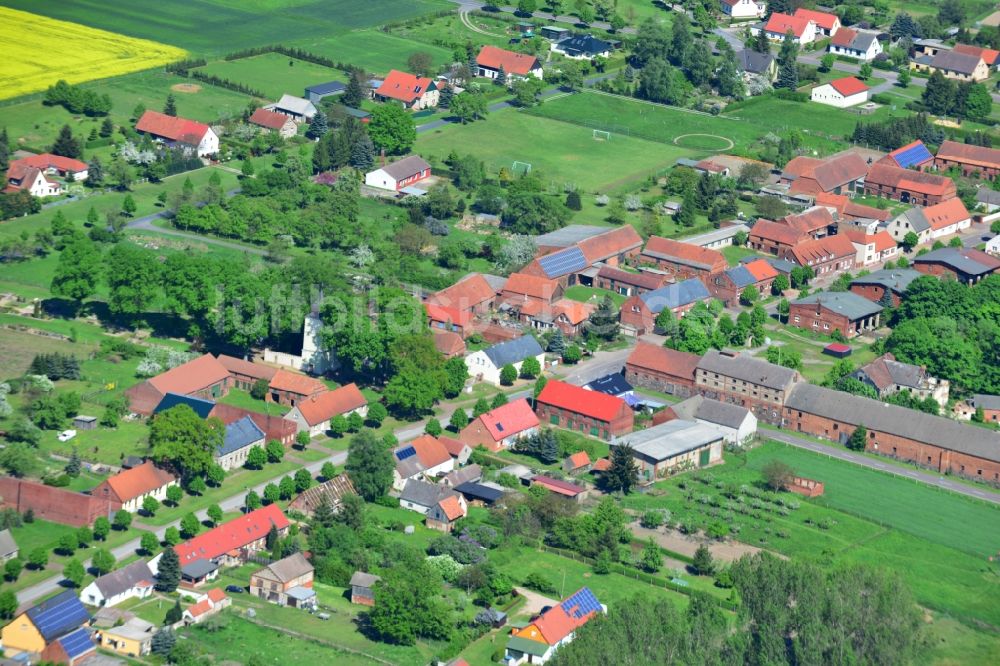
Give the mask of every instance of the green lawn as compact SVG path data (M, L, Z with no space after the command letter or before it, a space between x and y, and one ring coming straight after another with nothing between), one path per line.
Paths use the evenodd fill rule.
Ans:
M307 86L336 79L344 79L343 72L306 61L292 59L276 53L269 53L253 57L229 61L222 60L210 63L198 70L207 74L238 82L260 91L268 98L276 100L284 93L302 97Z
M290 411L289 407L276 403L255 399L248 392L240 390L234 389L228 392L225 396L218 400L218 402L235 406L260 413L273 414L279 414L283 415Z
M581 285L575 285L566 289L564 293L565 298L581 302L588 303L599 304L606 296L610 297L616 306L620 308L627 298L627 297L612 291L603 289L588 287Z
M502 166L511 169L514 161L531 163L533 171L559 186L570 182L588 192L611 191L642 181L658 170L672 165L678 157L691 156L692 152L686 149L627 137L616 137L611 141L595 141L589 129L528 114L512 109L505 109L491 114L487 119L467 125L451 125L419 135L414 151L433 162L442 160L453 150L460 154L471 153L483 159L489 173L497 173Z
M730 266L735 266L739 265L741 259L752 256L759 256L757 252L749 248L745 247L731 245L723 248L721 252L725 257Z
M57 3L38 3L31 0L4 0L5 5L124 34L152 39L181 47L196 53L224 53L244 48L277 43L290 43L380 24L388 20L399 20L454 6L442 0L414 0L404 3L382 0L359 2L355 0L209 0L189 4L165 3L154 0L135 0L129 3L107 3L96 0L69 0Z
M792 349L802 354L803 366L800 371L805 378L815 383L822 380L835 362L834 358L823 353L823 348L831 342L832 338L820 336L810 331L786 326L772 319L766 326L768 336L776 343L787 349ZM853 350L850 360L857 367L874 359L875 355L867 345L855 341L849 343ZM753 353L761 356L766 352L763 347Z
M370 29L355 31L303 41L300 46L311 52L331 58L336 62L348 63L378 74L386 74L391 69L406 69L409 56L416 52L423 52L431 55L433 67L437 68L452 61L451 51L431 43L419 42L393 34L388 34L379 30ZM397 18L393 9L393 21ZM479 40L473 39L474 43L479 44Z

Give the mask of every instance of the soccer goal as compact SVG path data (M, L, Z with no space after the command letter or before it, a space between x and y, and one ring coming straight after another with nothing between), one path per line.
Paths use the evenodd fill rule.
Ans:
M610 141L611 133L608 131L593 129L593 139L597 141Z
M531 172L532 167L531 163L524 162L520 161L513 161L511 172L517 175L524 175Z

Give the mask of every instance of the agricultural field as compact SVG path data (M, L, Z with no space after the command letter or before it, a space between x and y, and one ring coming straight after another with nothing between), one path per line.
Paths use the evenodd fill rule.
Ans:
M384 74L393 69L405 69L410 55L417 52L427 53L432 57L432 66L436 68L452 62L452 51L435 45L416 41L377 30L369 29L350 32L320 39L304 40L297 45L313 53L331 58L336 62L345 62L365 69L370 72Z
M463 126L452 125L419 135L414 151L423 155L425 159L442 160L453 150L460 154L471 153L484 160L488 172L497 173L502 166L511 169L514 161L530 163L533 171L551 179L559 185L571 183L588 192L609 192L635 184L649 177L659 170L672 165L678 157L691 157L696 154L693 150L622 136L614 136L611 141L595 141L591 129L523 113L513 109L504 109L491 114L487 119Z
M344 80L343 72L310 62L294 59L275 53L268 53L258 56L228 61L223 60L210 63L198 71L243 84L260 91L269 99L277 100L281 95L286 93L302 97L305 87L337 79Z
M435 11L451 9L455 6L446 0L413 0L403 3L392 0L249 0L204 0L194 3L167 3L156 0L136 0L126 3L108 3L101 0L68 0L56 3L39 3L33 0L3 0L2 4L14 8L39 12L53 18L71 21L121 34L165 42L199 55L221 54L245 48L277 43L290 44L381 24L389 18L401 20Z
M744 103L730 113L720 116L694 113L632 99L589 92L550 100L533 110L531 114L611 131L613 136L622 134L705 151L729 151L731 142L737 152L756 142L766 133L783 133L794 129L802 132L805 144L821 152L832 152L844 146L840 138L853 132L858 116L852 112L824 107L821 111L816 105L764 97L755 98ZM883 108L874 114L864 117L866 121L881 120L893 115L906 115L905 111L896 112Z
M995 565L987 562L987 555L1000 549L1000 510L962 496L946 494L936 489L772 442L761 446L741 456L728 456L726 464L694 476L682 476L656 484L653 493L627 498L624 504L633 509L668 508L676 522L703 527L714 520L739 529L738 540L796 557L817 558L826 565L866 563L893 569L906 581L919 603L935 612L935 617L952 616L974 631L979 622L1000 627L1000 609L993 603L1000 588ZM761 488L762 467L775 458L791 466L796 473L825 482L827 495L811 501L784 493L778 496L785 505L747 500L753 511L738 509L722 493L729 487ZM993 645L984 652L1000 649L997 639L980 632L978 640ZM935 658L957 657L942 645ZM990 663L990 659L964 659L962 663Z
M43 90L62 78L71 84L112 77L154 67L183 58L186 54L184 50L154 41L134 38L81 25L0 6L0 41L18 48L7 49L0 70L0 100Z

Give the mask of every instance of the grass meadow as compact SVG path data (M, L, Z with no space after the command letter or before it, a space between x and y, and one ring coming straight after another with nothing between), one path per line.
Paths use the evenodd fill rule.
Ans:
M414 151L428 158L443 160L452 149L460 154L471 153L484 160L488 171L496 174L502 166L510 170L514 161L529 162L534 173L542 174L557 184L572 183L587 192L606 192L632 185L673 164L677 158L694 156L691 150L630 137L616 136L610 141L595 141L590 129L528 114L512 109L504 109L492 113L484 120L466 125L451 125L419 135Z
M150 68L183 58L187 53L182 49L146 39L137 39L87 26L54 19L37 14L0 7L0 42L7 44L0 70L0 100L43 90L60 79L75 83L110 77ZM31 3L31 8L35 10L38 3Z
M1000 586L997 567L986 558L1000 546L1000 509L973 500L773 442L763 445L742 456L728 456L726 464L708 472L716 483L760 484L760 469L772 459L788 463L796 473L825 482L827 492L821 498L800 501L801 507L785 516L772 512L759 519L738 514L729 522L740 526L739 540L790 556L815 559L828 566L867 564L891 569L903 578L919 603L936 613L935 625L940 618L959 620L963 626L962 635L933 626L929 629L943 639L929 653L932 662L961 657L961 663L990 664L1000 647L996 632L1000 624L1000 607L995 602ZM697 497L716 493L714 485L694 482L688 474L657 484L650 494L626 498L625 505L632 509L667 508L675 521L703 524L712 519ZM976 654L953 653L952 643L980 645Z
M452 61L451 50L428 43L420 42L373 29L364 29L316 39L303 40L298 45L311 52L328 57L337 62L346 62L363 68L374 73L385 74L391 69L406 69L408 57L415 52L424 52L430 55L435 68Z
M290 58L276 53L269 53L258 56L230 61L223 60L210 63L198 71L247 85L262 92L269 98L276 100L284 93L302 97L307 86L337 79L345 79L342 72L313 63Z
M153 0L135 0L125 3L110 3L99 0L65 0L61 2L39 3L34 0L3 0L4 5L135 37L157 40L202 55L221 54L245 48L277 43L290 44L381 24L388 20L401 20L431 12L454 8L453 4L445 0L413 0L403 3L392 0L249 0L198 0L182 3Z

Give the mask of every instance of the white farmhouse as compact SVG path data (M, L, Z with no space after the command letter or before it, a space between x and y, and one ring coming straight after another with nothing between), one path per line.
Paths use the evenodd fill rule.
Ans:
M741 445L746 444L756 435L758 420L751 411L737 405L722 402L701 396L694 396L667 408L667 413L680 419L690 420L710 427L721 435L726 443Z
M865 62L871 61L884 51L875 33L859 31L848 28L840 28L832 38L829 47L829 52L836 55L841 55Z
M856 77L844 77L812 88L811 101L839 108L845 108L857 105L868 101L870 88Z
M147 110L136 124L136 132L147 134L155 140L169 146L179 146L189 149L194 150L199 157L214 155L219 152L219 137L208 125L195 121L168 115L154 111Z
M80 591L80 601L88 606L101 607L111 607L132 598L144 599L152 595L154 575L146 562L140 560L97 578Z
M477 351L465 357L465 361L470 375L477 381L487 382L499 386L501 370L506 365L513 365L519 373L523 361L531 356L538 360L540 367L544 367L544 352L535 338L528 334L519 338L505 342L496 344L486 349Z
M365 177L365 185L379 189L399 191L431 176L431 165L417 155L412 155L367 173Z
M722 13L732 18L740 19L747 18L763 18L766 13L766 3L758 0L720 0L720 9Z

